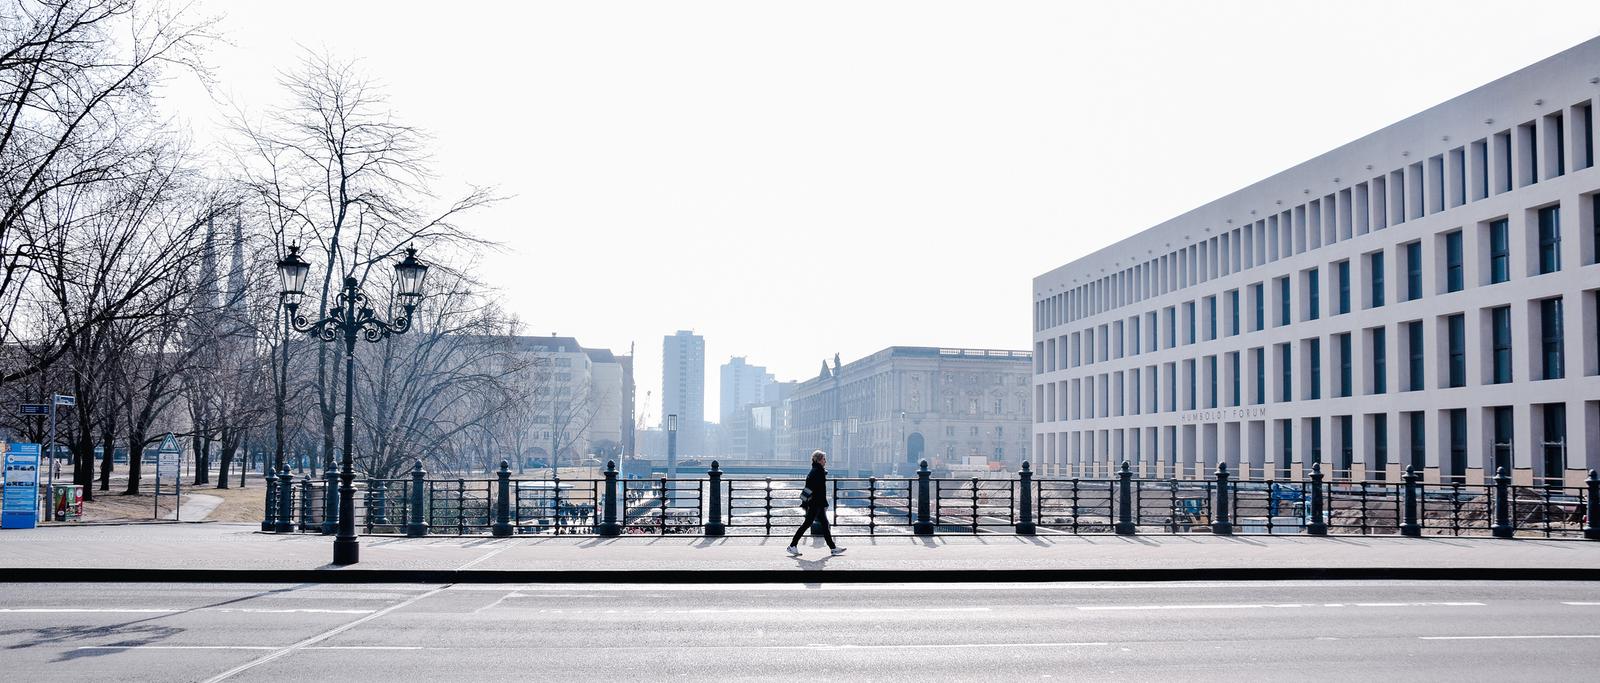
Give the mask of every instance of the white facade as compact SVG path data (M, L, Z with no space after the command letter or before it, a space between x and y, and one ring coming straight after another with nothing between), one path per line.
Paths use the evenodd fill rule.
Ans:
M677 414L678 426L678 455L705 455L706 434L704 404L705 378L704 353L704 338L689 331L680 331L663 339L663 367L662 418Z
M1595 39L1322 155L1034 279L1034 447L1045 476L1104 476L1125 459L1143 476L1209 474L1220 461L1246 477L1300 477L1312 461L1336 477L1396 479L1406 465L1416 465L1428 480L1483 481L1486 467L1510 463L1515 480L1577 483L1600 462L1600 265L1595 265L1600 231L1600 169L1595 169L1594 113L1600 91L1600 39Z

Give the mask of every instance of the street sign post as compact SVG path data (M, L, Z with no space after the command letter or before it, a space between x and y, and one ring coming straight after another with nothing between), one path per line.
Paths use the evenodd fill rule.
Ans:
M56 435L57 413L57 406L75 407L75 396L52 394L48 409L50 421L49 440L46 449L49 486L47 490L53 491L57 457L57 442ZM54 520L54 511L53 506L46 509L47 519Z
M38 487L39 445L33 444L0 442L0 452L4 470L4 492L0 504L0 528L33 528L37 526L40 495Z
M153 516L156 520L160 518L159 506L161 497L165 495L173 496L176 500L174 507L174 519L181 521L181 450L173 434L169 432L162 441L158 450L153 505L154 505ZM162 484L170 477L173 489L171 493L163 493Z

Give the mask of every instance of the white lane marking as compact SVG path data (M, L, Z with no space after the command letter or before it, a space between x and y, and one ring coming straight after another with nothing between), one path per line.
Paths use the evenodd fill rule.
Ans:
M458 567L458 571L468 569L495 556L502 552L511 548L514 544L506 543Z
M1283 609L1324 607L1328 608L1357 607L1426 607L1437 606L1450 607L1473 606L1485 606L1485 603L1473 602L1398 602L1394 603L1313 603L1205 604L1149 605L1123 605L1077 606L1076 609L1083 611L1143 611L1176 610L1232 609Z
M888 650L911 649L961 649L1027 647L1032 648L1047 647L1106 646L1109 642L1050 642L1048 643L942 643L938 644L926 643L886 644L863 645L859 644L813 644L790 646L740 646L740 649L771 650L808 650L825 651L848 650Z
M597 609L593 608L571 609L538 609L537 613L556 614L572 613L588 615L595 614L774 614L788 615L811 614L872 614L895 613L958 613L991 612L993 608L983 607L914 608L897 608L891 607L871 608L701 608L679 609Z
M96 613L119 614L123 613L142 614L172 614L184 612L213 612L236 613L282 614L301 613L326 614L370 614L375 610L365 609L342 610L336 609L298 608L271 609L267 608L200 608L186 609L164 608L0 608L0 613Z
M260 665L274 660L332 637L357 626L435 595L448 589L451 585L447 584L421 594L414 596L345 624L323 632L233 668L206 680L205 683L215 683Z
M127 646L81 646L73 649L78 650L278 650L279 646L253 646L231 645L192 646L170 645L131 645ZM418 646L309 646L301 649L310 650L420 650L425 648Z
M131 646L82 646L73 649L78 650L273 650L278 648L271 646L243 646L225 645L201 646L153 645L133 645Z
M1600 606L1600 602L1591 602L1571 601L1570 601L1560 603L1564 605L1577 606Z
M542 592L587 591L594 597L604 597L595 593L660 592L733 592L778 591L799 592L836 591L960 591L967 592L983 590L1040 592L1044 590L1065 591L1088 591L1133 590L1138 591L1261 588L1324 588L1335 586L1362 588L1366 586L1397 587L1437 585L1426 582L1406 581L1240 582L1168 582L1158 583L1098 582L990 583L827 583L807 585L800 581L790 583L752 584L571 584L558 583L542 584L461 584L452 589L458 591L501 591Z
M1419 636L1420 640L1511 640L1534 639L1600 639L1600 634L1577 634L1567 635L1557 634L1555 635L1494 635L1472 636Z

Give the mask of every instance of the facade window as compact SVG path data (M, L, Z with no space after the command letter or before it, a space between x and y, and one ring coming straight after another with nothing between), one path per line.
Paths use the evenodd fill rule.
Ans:
M1264 354L1264 347L1258 347L1253 350L1256 365L1255 388L1256 386L1254 404L1260 405L1265 403L1265 380L1266 372Z
M1537 216L1539 240L1539 274L1545 274L1559 271L1561 266L1560 261L1560 207L1556 205L1539 209Z
M1374 479L1381 480L1386 479L1389 459L1388 454L1388 427L1386 414L1375 414L1373 418L1373 443Z
M1352 335L1348 333L1336 335L1340 366L1340 383L1338 391L1338 397L1348 397L1352 395L1353 377L1351 358L1352 344Z
M1208 376L1208 381L1207 408L1214 408L1218 407L1218 360L1216 355L1206 357Z
M1373 351L1373 394L1386 394L1387 386L1387 370L1386 327L1372 328L1371 336Z
M1446 317L1448 361L1447 386L1452 388L1464 387L1466 382L1465 347L1464 314L1457 314Z
M1425 426L1426 420L1424 411L1416 411L1407 413L1410 425L1409 454L1409 464L1419 474L1426 468L1426 437Z
M1314 268L1307 271L1307 280L1309 309L1307 312L1307 320L1316 320L1320 318L1320 290L1319 273L1318 269Z
M1565 404L1553 403L1540 406L1543 424L1542 456L1546 481L1554 485L1561 485L1567 465L1566 458L1566 425Z
M1311 338L1308 345L1309 349L1310 371L1309 399L1314 400L1321 398L1321 365L1320 338Z
M1405 246L1407 265L1407 301L1422 298L1422 246L1420 242L1413 242Z
M1509 281L1509 235L1508 222L1505 218L1490 223L1489 229L1490 237L1490 284Z
M1184 302L1184 312L1187 323L1186 329L1185 344L1194 344L1197 340L1196 330L1197 324L1196 311L1194 302Z
M1462 241L1462 231L1456 230L1445 235L1446 259L1446 292L1453 292L1462 291L1464 284Z
M1280 381L1281 385L1280 402L1292 402L1292 376L1291 351L1289 343L1278 344L1280 352L1281 374Z
M1467 434L1466 413L1465 409L1452 409L1447 412L1450 432L1449 455L1449 475L1446 479L1447 483L1464 483L1467 464Z
M1240 334L1240 296L1238 290L1233 290L1228 293L1229 299L1230 322L1229 331L1229 335L1236 335Z
M1309 419L1310 453L1310 463L1322 463L1322 424L1320 416Z
M1381 251L1370 254L1369 258L1371 297L1371 306L1375 308L1383 306L1385 302L1384 288L1385 284L1385 262L1384 255Z
M1252 327L1254 331L1260 331L1264 329L1264 311L1265 307L1264 284L1257 283L1252 285L1255 301L1255 305L1253 323Z
M1562 297L1540 300L1542 379L1560 379L1564 377L1563 319Z
M1592 231L1592 240L1594 260L1595 263L1600 263L1600 194L1596 194L1591 197Z
M1140 331L1141 318L1136 315L1129 319L1129 326L1131 341L1131 355L1139 355L1142 351L1141 347L1142 341Z
M1282 448L1278 476L1288 478L1293 459L1293 431L1292 420L1281 420L1282 432Z
M1241 375L1242 369L1240 365L1241 353L1236 351L1230 353L1231 369L1231 379L1232 391L1230 405L1235 407L1240 406L1242 402L1241 389Z
M1218 337L1217 318L1217 300L1215 296L1205 298L1205 303L1207 322L1205 330L1207 340L1214 340Z
M1003 399L994 399L994 414L999 415L1004 414L1004 403Z
M1346 415L1337 417L1340 436L1340 443L1338 468L1344 476L1349 476L1354 460L1354 451L1353 416Z
M1176 309L1172 307L1167 307L1166 312L1167 316L1168 340L1167 348L1173 348L1177 343L1177 320Z
M1512 378L1511 318L1509 305L1491 309L1492 343L1491 347L1492 369L1492 383L1497 384L1510 383Z
M1337 314L1347 314L1350 309L1350 294L1349 261L1340 261L1336 266L1336 277L1338 286L1337 297Z
M1424 383L1424 351L1423 330L1422 321L1406 322L1408 350L1408 371L1409 375L1407 389L1409 391L1419 391L1423 389Z
M1508 475L1514 470L1514 430L1512 409L1508 406L1497 406L1492 410L1493 438L1491 446L1492 457L1491 461L1493 469L1490 474L1496 474L1503 469Z
M1279 285L1281 306L1278 326L1284 326L1290 324L1291 320L1291 310L1290 283L1288 277L1283 277L1278 279Z
M1195 361L1189 360L1184 362L1187 376L1187 400L1186 407L1191 410L1198 407L1197 398L1197 391L1198 387L1197 376L1197 367Z

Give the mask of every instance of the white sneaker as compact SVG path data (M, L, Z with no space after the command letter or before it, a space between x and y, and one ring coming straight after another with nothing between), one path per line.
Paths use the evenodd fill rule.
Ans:
M843 554L847 549L843 547L837 547L830 550L830 555L837 556Z
M790 545L786 549L787 553L792 556L801 556L801 551L795 546Z

